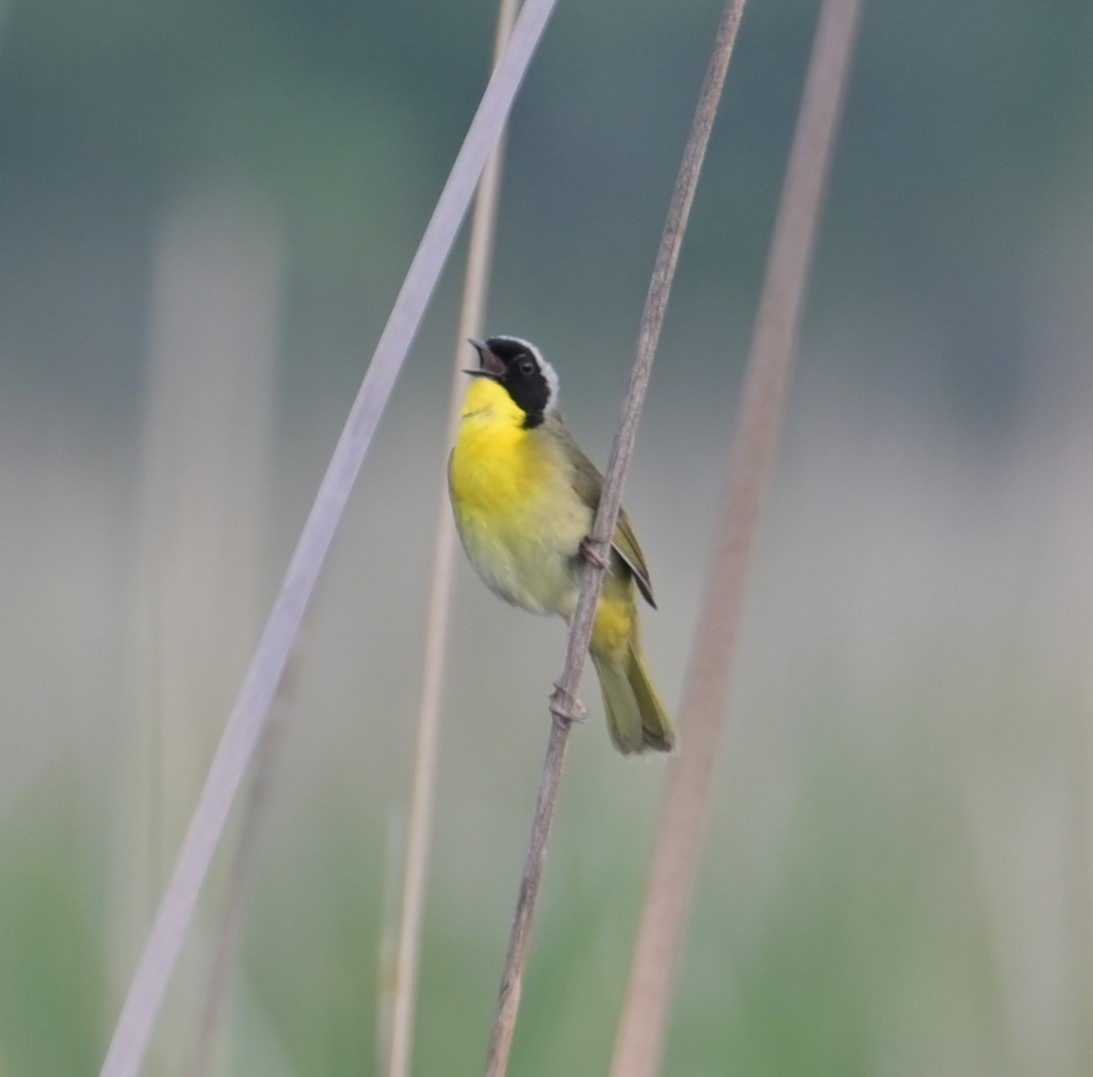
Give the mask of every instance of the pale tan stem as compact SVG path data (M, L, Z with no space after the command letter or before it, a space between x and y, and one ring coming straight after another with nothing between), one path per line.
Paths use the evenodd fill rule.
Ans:
M862 0L825 0L820 16L760 301L737 424L728 457L723 506L695 633L681 714L685 748L670 766L651 873L611 1069L612 1077L653 1077L659 1071L676 968L697 878L702 829L721 725L728 697L729 679L763 488L771 471L824 191Z
M488 85L391 312L320 487L219 744L132 981L100 1073L102 1077L136 1077L201 890L246 768L262 735L287 662L354 483L469 204L486 161L497 142L556 0L526 0L503 56Z
M389 1077L408 1077L411 1063L413 1030L432 825L442 697L449 629L453 571L457 543L444 475L440 492L435 531L432 583L427 620L422 692L419 712L398 939L393 978L390 983L391 999L390 1055L380 1065ZM471 228L464 292L456 342L446 445L452 443L456 433L466 376L462 372L468 349L467 338L482 336L503 158L503 135L486 164L479 187ZM495 64L511 32L518 7L517 0L500 0L494 56Z

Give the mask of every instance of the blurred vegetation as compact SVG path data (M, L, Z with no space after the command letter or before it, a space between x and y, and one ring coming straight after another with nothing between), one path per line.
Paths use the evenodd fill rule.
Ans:
M665 1074L1078 1075L1090 1067L1089 628L1093 607L1090 336L1093 8L1077 0L1042 8L1012 0L868 4L825 221L779 482L768 509L704 869ZM231 694L365 363L485 82L493 5L247 2L11 3L0 26L0 493L5 503L0 738L0 1075L94 1073ZM456 272L447 274L345 526L282 710L288 731L225 1039L223 1073L332 1076L371 1071L388 822L406 803L430 535L440 475ZM665 207L720 9L719 3L561 3L513 116L489 329L530 336L558 363L571 424L592 455L603 460ZM817 5L751 0L688 238L627 500L652 564L662 611L647 619L648 651L668 699L678 698L718 477ZM560 658L560 628L504 609L465 572L461 581L425 947L416 1073L468 1073L481 1066L546 728L542 703ZM661 770L613 757L595 708L572 753L517 1037L514 1074L602 1074L607 1066L647 860ZM222 893L212 886L147 1072L182 1073ZM180 233L213 268L172 299L169 268ZM241 341L264 340L260 361L228 370ZM252 276L271 290L274 315L260 323ZM236 262L209 235L252 251Z
M0 276L10 359L78 374L106 368L98 393L108 399L140 373L140 323L130 308L146 277L150 227L166 198L209 179L257 189L284 213L293 253L287 355L325 356L356 367L389 303L481 89L493 31L490 3L439 12L429 3L370 5L267 3L109 4L95 9L60 0L49 5L12 3L4 32L0 85ZM1084 115L1093 85L1088 53L1093 14L1082 0L1063 0L1048 19L1018 1L928 3L869 8L832 195L819 288L827 311L880 302L939 330L938 347L922 359L965 390L967 409L995 411L1017 392L1022 284L1030 245L1090 159ZM672 6L593 3L559 11L516 112L499 264L498 307L518 325L553 327L564 345L588 338L625 352L719 5L692 1ZM728 309L746 325L766 244L812 26L813 6L756 3L748 12L684 267L692 286L680 290L690 334L708 337L711 309ZM60 301L46 329L36 297L47 280Z

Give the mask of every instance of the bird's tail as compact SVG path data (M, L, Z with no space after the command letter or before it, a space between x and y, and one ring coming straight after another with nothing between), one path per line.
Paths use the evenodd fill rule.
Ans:
M673 750L676 740L675 728L652 681L638 643L635 639L629 643L624 664L617 664L591 651L601 686L610 736L617 749L624 754L640 753L650 749L668 752Z

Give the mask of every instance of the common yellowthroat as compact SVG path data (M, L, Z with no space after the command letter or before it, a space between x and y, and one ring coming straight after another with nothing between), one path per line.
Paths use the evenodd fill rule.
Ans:
M578 602L584 544L591 531L603 484L603 477L570 436L558 409L559 382L556 373L534 345L516 337L495 336L483 342L471 341L480 359L464 403L459 431L449 462L449 489L457 528L468 557L486 584L505 601L538 614L558 614L570 622ZM650 677L640 644L635 590L655 607L650 580L639 543L626 514L620 511L589 649L600 680L611 739L621 753L672 750L676 732Z

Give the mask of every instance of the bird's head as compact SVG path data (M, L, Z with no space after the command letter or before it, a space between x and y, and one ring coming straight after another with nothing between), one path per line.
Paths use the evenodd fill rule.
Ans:
M559 386L556 372L534 345L520 338L508 336L493 336L483 342L470 340L479 357L479 368L466 371L473 376L491 379L503 388L525 415L524 427L531 428L540 425L557 406Z

